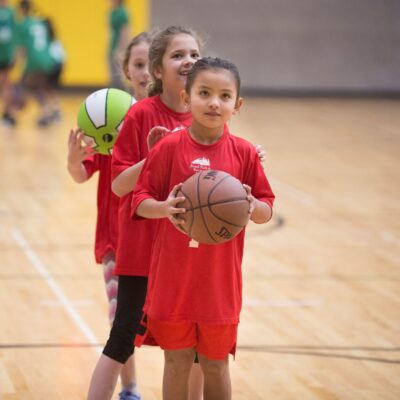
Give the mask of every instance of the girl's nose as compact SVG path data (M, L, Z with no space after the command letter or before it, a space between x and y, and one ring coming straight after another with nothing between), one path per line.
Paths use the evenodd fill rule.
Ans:
M184 58L184 65L186 66L190 66L194 64L194 62L191 56L188 56Z
M219 106L219 103L217 98L215 97L213 97L209 99L209 107L214 110L215 108L216 110Z

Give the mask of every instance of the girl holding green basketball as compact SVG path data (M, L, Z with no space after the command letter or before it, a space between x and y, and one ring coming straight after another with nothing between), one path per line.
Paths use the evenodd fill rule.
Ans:
M101 154L84 144L84 132L78 129L74 129L70 132L68 144L68 161L67 168L72 178L78 183L82 183L90 179L95 172L99 171L99 177L97 195L97 206L98 210L96 230L95 249L96 262L103 265L103 273L109 305L109 318L111 325L115 317L118 287L118 277L114 274L117 232L119 198L111 192L111 156ZM149 37L146 32L134 37L129 45L126 54L123 64L123 69L131 85L135 97L138 101L148 96L144 88L148 83L149 79L148 66L148 59ZM133 354L119 370L121 379L122 389L119 395L120 400L140 400L140 395L137 388L134 356Z

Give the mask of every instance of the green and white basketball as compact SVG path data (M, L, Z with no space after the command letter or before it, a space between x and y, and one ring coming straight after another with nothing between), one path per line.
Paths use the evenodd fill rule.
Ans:
M129 109L136 101L131 95L121 90L113 88L106 88L94 92L88 96L79 108L77 120L78 126L84 132L85 136L84 140L87 144L95 149L101 154L110 155L117 136L122 126L124 118Z

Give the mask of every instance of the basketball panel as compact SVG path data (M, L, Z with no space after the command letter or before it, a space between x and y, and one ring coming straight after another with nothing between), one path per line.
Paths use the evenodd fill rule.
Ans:
M198 183L198 202L199 206L203 206L208 204L209 200L210 193L212 193L215 189L217 187L222 184L223 180L227 179L231 176L227 173L222 171L212 170L207 171L203 171L199 174Z
M232 176L227 176L216 185L214 187L210 192L208 198L208 203L214 203L225 202L234 200L247 199L247 193L242 184L239 180Z
M196 234L202 234L203 239L204 237L208 241L203 243L215 244L227 242L237 235L243 228L242 226L238 227L230 224L214 216L210 209L206 207L202 207L199 211L200 212L204 227L203 227L201 232L196 232ZM197 229L197 222L195 226ZM200 240L197 241L201 242Z
M180 192L185 197L189 203L188 207L184 207L187 209L197 208L199 206L198 201L197 191L197 187L199 176L199 174L194 174L185 181L182 186Z
M218 226L214 226L210 220L210 214L212 219L213 218L207 209L198 208L193 211L194 219L193 224L189 232L189 236L200 243L209 244L217 244L218 240L214 239L213 229L218 228ZM219 225L221 223L216 223Z
M210 204L209 207L210 212L214 217L222 222L228 223L231 225L239 227L245 227L249 220L249 210L250 204L248 200L238 200L236 201L231 201L223 203L214 204Z
M107 125L111 130L119 131L122 126L122 123L126 114L129 110L131 106L136 100L128 93L118 89L112 88L108 90L106 113L107 111Z

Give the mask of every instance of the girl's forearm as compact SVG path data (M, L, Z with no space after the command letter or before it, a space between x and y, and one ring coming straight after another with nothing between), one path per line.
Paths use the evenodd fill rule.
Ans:
M256 223L259 224L265 223L269 221L271 219L272 215L272 211L270 207L267 203L255 199L254 208L254 210L251 216L251 220Z
M141 202L138 206L136 210L136 214L142 217L153 219L162 218L167 217L166 209L164 201L158 201L152 198L147 198Z
M75 182L79 183L83 183L84 182L88 179L87 172L83 164L81 163L74 164L68 163L67 168L69 173Z
M112 190L117 196L121 197L133 191L136 184L142 168L144 164L145 160L141 160L141 161L134 165L126 169L119 174L112 182L112 187L111 185Z

